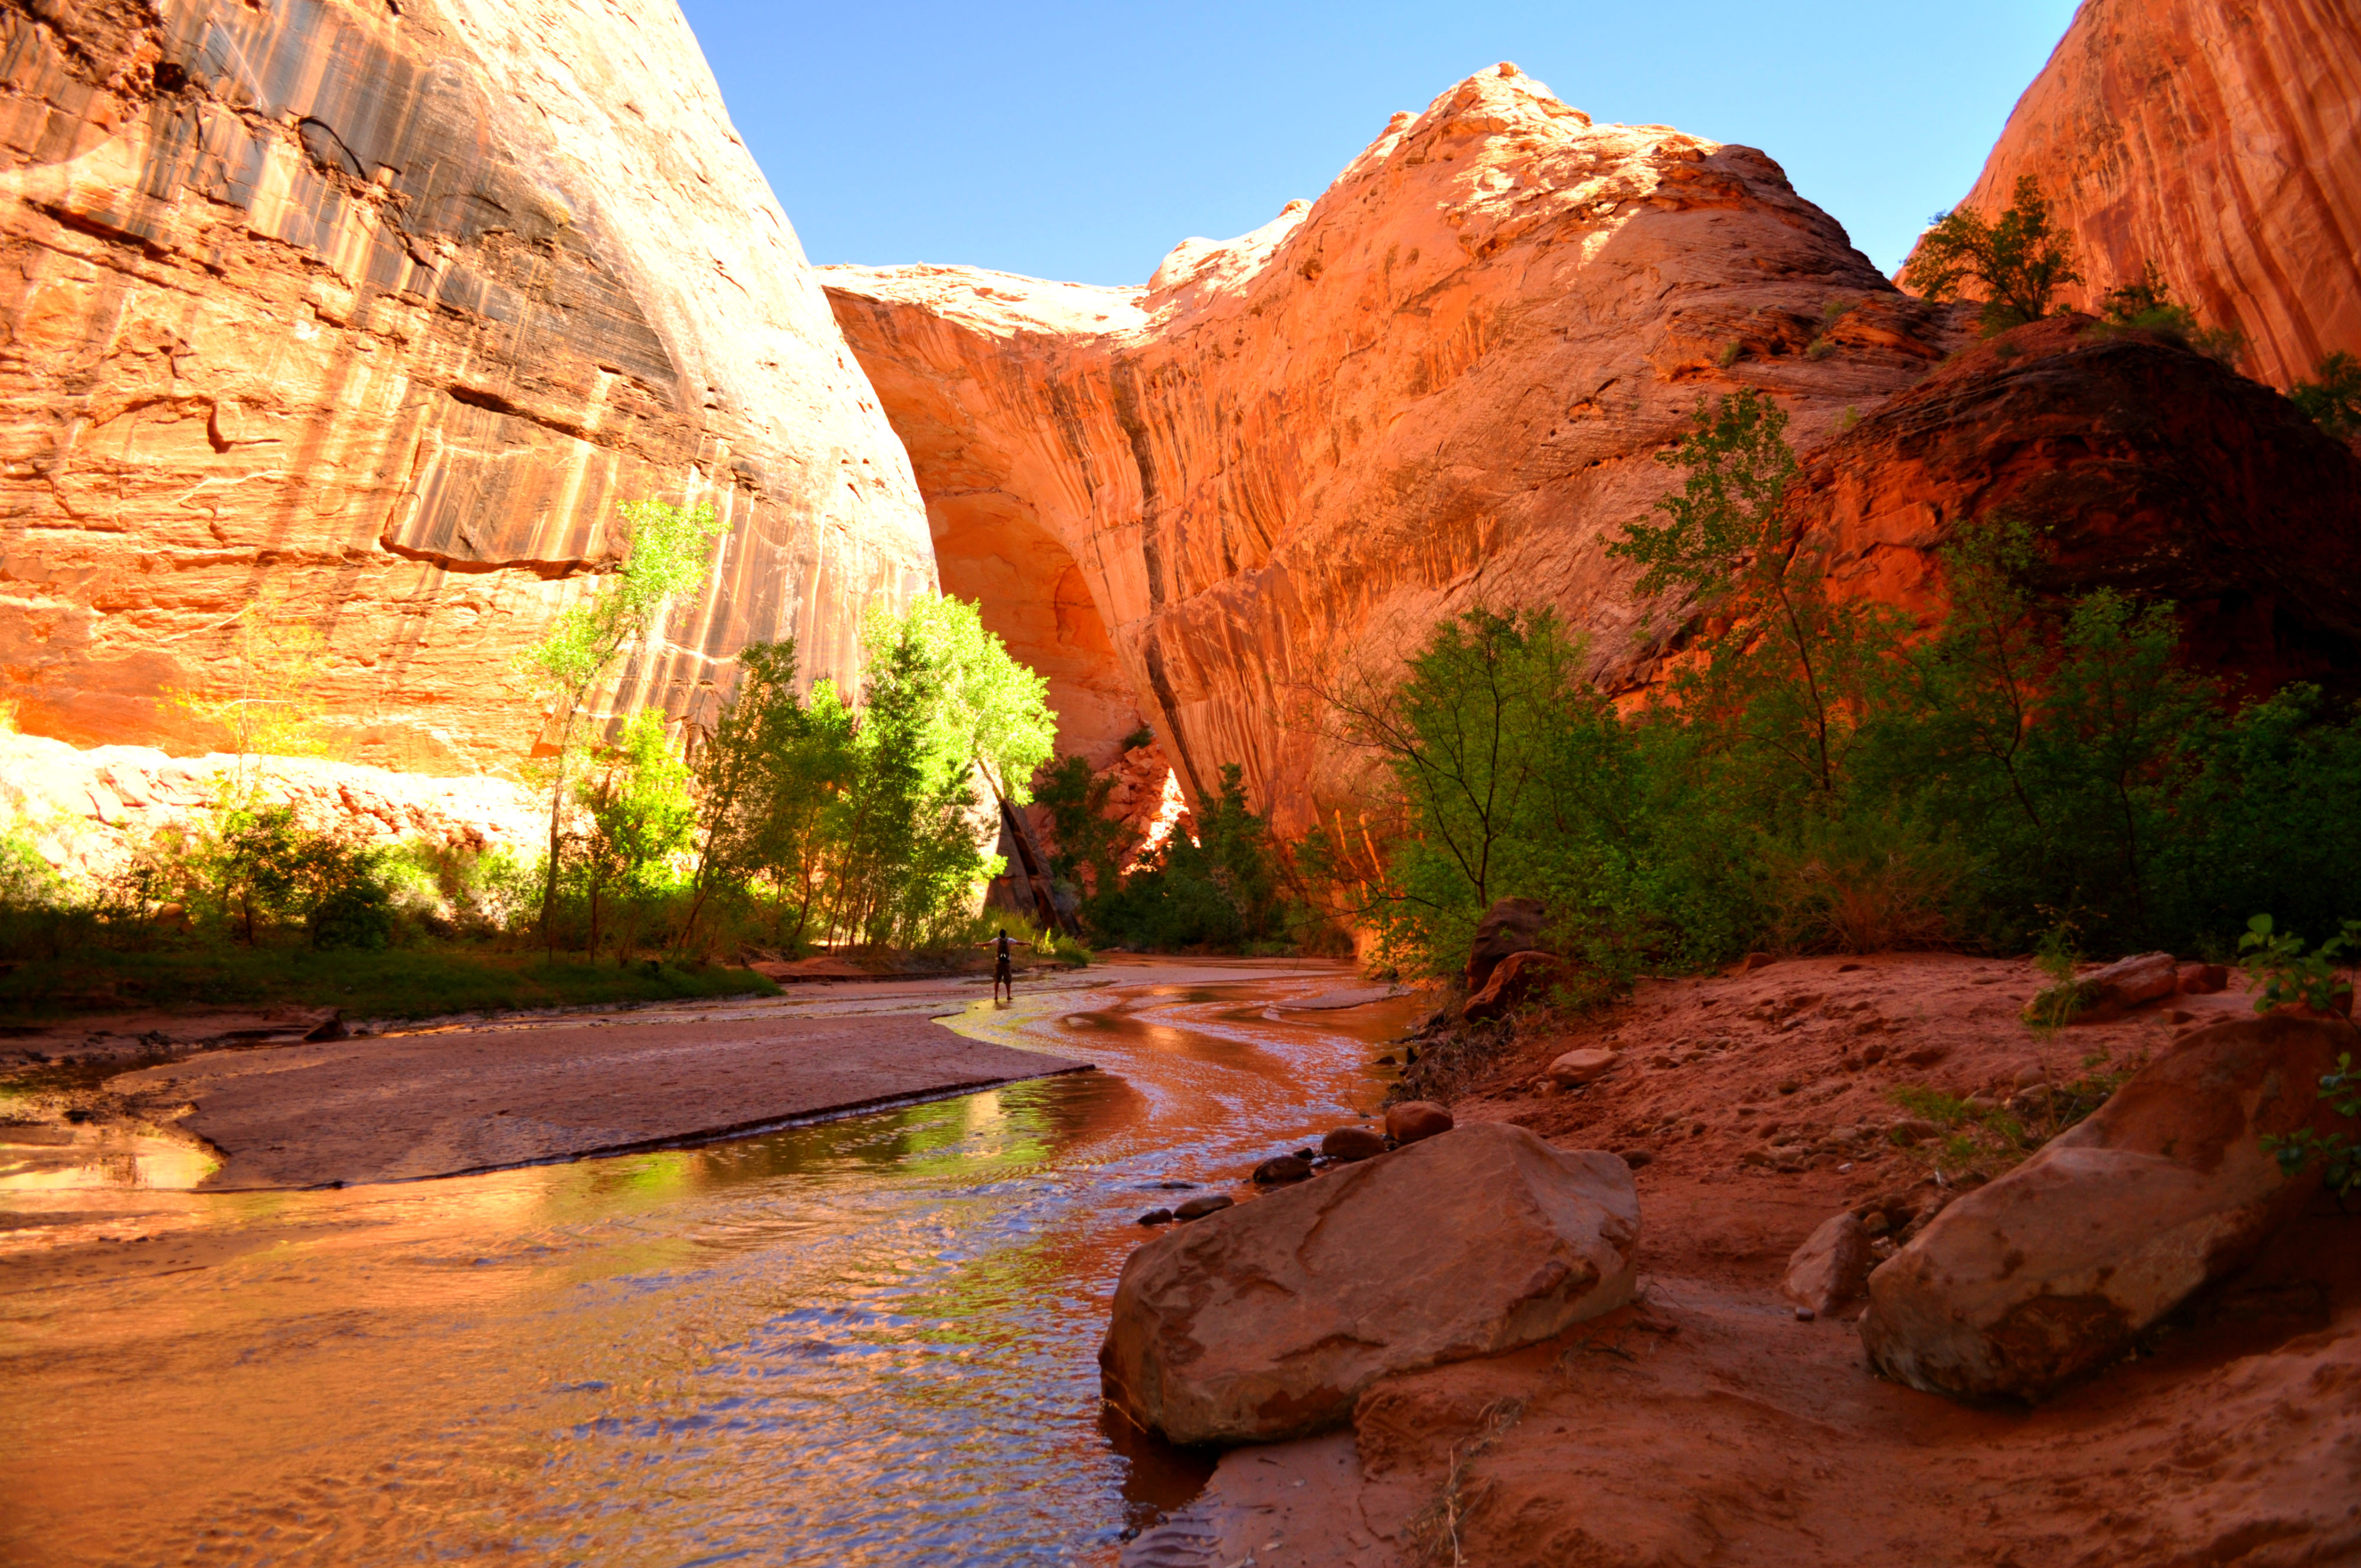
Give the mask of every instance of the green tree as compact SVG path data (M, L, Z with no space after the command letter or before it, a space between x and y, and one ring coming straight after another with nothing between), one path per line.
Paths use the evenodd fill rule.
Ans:
M673 751L660 709L633 714L614 743L599 750L591 774L577 785L577 799L589 819L581 864L589 910L589 951L594 959L600 947L602 914L609 903L620 905L622 929L617 939L618 965L627 963L649 905L669 885L671 861L689 849L697 822L696 806L687 790L691 769Z
M1279 944L1287 934L1290 913L1279 879L1268 816L1252 810L1238 763L1222 767L1220 791L1197 816L1195 836L1178 829L1117 887L1087 905L1093 927L1133 945L1158 948L1210 948L1234 950Z
M618 510L625 528L624 556L618 570L602 577L588 596L561 612L545 636L526 652L523 663L531 684L552 701L555 742L548 764L550 789L549 846L542 917L544 938L554 957L556 941L556 902L565 860L564 813L571 790L576 729L594 691L607 679L627 651L659 635L669 600L696 591L704 582L710 538L726 530L707 503L686 508L652 499L623 504Z
M1899 635L1898 617L1878 606L1833 602L1826 592L1821 554L1790 539L1782 504L1799 469L1784 434L1788 416L1767 397L1750 389L1697 407L1688 435L1657 460L1686 472L1681 489L1656 503L1666 522L1631 522L1608 551L1643 568L1636 591L1646 596L1675 588L1701 607L1703 668L1685 671L1674 686L1682 703L1720 726L1729 743L1778 759L1825 808L1841 791L1849 752L1874 700L1883 661Z
M2287 394L2299 410L2331 435L2345 441L2361 434L2361 359L2341 349L2328 354L2319 363L2316 380L2295 382Z
M994 796L1016 806L1030 803L1030 778L1053 753L1057 715L1047 707L1047 680L1013 658L997 637L983 627L978 606L949 596L921 593L898 619L873 606L864 622L864 646L905 650L923 752L930 770L976 769Z
M2149 260L2137 279L2119 284L2101 300L2098 314L2110 326L2133 328L2161 334L2234 368L2246 350L2243 335L2233 328L2202 326L2193 309L2174 300L2158 267Z
M1942 215L1920 239L1905 269L1904 281L1930 300L1954 299L1964 283L1973 279L1986 291L1981 323L1987 335L2046 317L2058 290L2083 280L2073 265L2070 236L2051 223L2048 203L2036 177L2024 174L2015 184L2013 203L1995 223L1965 207Z
M1082 757L1061 755L1038 773L1033 794L1049 816L1054 847L1050 852L1050 871L1055 880L1073 886L1086 898L1114 891L1125 862L1137 849L1137 835L1128 825L1107 815L1107 806L1115 781L1114 774L1095 773Z

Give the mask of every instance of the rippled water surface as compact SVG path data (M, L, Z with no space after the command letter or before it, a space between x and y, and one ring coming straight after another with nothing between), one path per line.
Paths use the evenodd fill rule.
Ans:
M1164 1180L1229 1185L1258 1160L1378 1102L1371 1044L1405 1023L1407 1002L1329 1013L1275 1013L1273 1004L1350 983L1342 971L1297 969L1213 983L1180 984L1137 968L948 1020L964 1033L1093 1061L1102 1069L730 1143L435 1181L320 1192L214 1195L63 1187L0 1194L0 1209L84 1204L87 1221L143 1249L141 1268L0 1295L0 1559L14 1563L570 1562L593 1564L1109 1563L1123 1529L1184 1497L1199 1478L1188 1456L1128 1451L1101 1429L1094 1356L1115 1277Z

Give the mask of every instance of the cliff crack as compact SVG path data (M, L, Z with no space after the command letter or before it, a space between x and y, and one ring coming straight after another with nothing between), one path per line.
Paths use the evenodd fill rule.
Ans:
M434 565L454 574L480 575L507 571L529 571L545 580L556 580L585 573L598 573L611 566L611 562L578 559L558 560L522 558L490 560L464 557L399 543L390 532L379 535L379 548L399 557Z

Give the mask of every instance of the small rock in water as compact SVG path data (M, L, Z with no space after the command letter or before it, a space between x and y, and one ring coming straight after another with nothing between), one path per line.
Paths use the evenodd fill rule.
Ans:
M1156 1190L1194 1190L1198 1184L1192 1182L1180 1180L1168 1180L1152 1184Z
M1359 1126L1347 1126L1335 1129L1323 1138L1320 1153L1334 1160L1356 1161L1371 1157L1385 1152L1384 1135L1370 1128Z
M1307 1160L1293 1155L1284 1155L1267 1159L1258 1164L1252 1174L1252 1180L1258 1185L1286 1184L1307 1179L1312 1173Z
M1172 1219L1181 1222L1191 1222L1234 1206L1235 1201L1226 1195L1208 1195L1188 1201L1173 1211Z
M1386 1110L1385 1122L1386 1134L1399 1146L1406 1146L1451 1130L1455 1124L1451 1111L1433 1102L1413 1101L1393 1105Z
M1377 1058L1377 1065L1384 1065L1389 1066L1397 1065L1397 1058L1391 1052Z
M1174 1217L1172 1211L1163 1208L1157 1208L1147 1212L1138 1217L1137 1223L1144 1226L1156 1226L1170 1223Z
M1297 1148L1293 1153L1296 1158L1308 1162L1316 1157L1316 1151L1310 1146Z

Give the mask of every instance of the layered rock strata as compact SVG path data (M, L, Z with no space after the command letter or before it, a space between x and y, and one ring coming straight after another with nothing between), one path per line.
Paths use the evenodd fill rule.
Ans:
M1895 291L1763 154L1653 126L1602 126L1507 65L1460 82L1417 116L1400 114L1323 196L1232 242L1184 241L1143 288L1095 288L946 267L820 269L839 319L910 453L928 504L947 587L1008 576L1004 561L1032 561L1033 620L1047 585L1079 583L1055 596L1077 652L1104 630L1116 674L1166 742L1192 800L1202 800L1225 762L1244 763L1256 799L1300 828L1345 762L1318 732L1316 693L1382 666L1445 615L1477 604L1552 606L1594 637L1593 660L1610 675L1633 662L1641 611L1603 546L1667 488L1668 472L1653 461L1702 397L1753 386L1778 395L1804 444L1911 382L1961 340L1953 314ZM1014 606L986 598L986 613L1026 657L1037 656Z
M2066 291L2066 302L2084 305L2155 261L2175 291L2210 323L2235 326L2248 337L2247 369L2277 386L2311 375L2325 351L2361 352L2361 11L2345 0L2085 0L2046 67L2019 101L1964 205L1991 216L2008 207L2019 175L2035 175L2077 243L2084 286Z
M906 460L828 313L791 229L728 119L695 40L672 0L106 0L0 8L0 687L26 729L78 741L146 740L201 751L217 740L159 697L220 667L236 613L258 599L324 632L329 662L317 688L359 760L450 773L514 760L531 744L540 714L508 672L518 652L613 562L617 502L643 496L711 502L727 522L706 591L620 676L611 705L687 707L745 640L796 635L813 671L850 674L860 605L933 585L930 545Z

